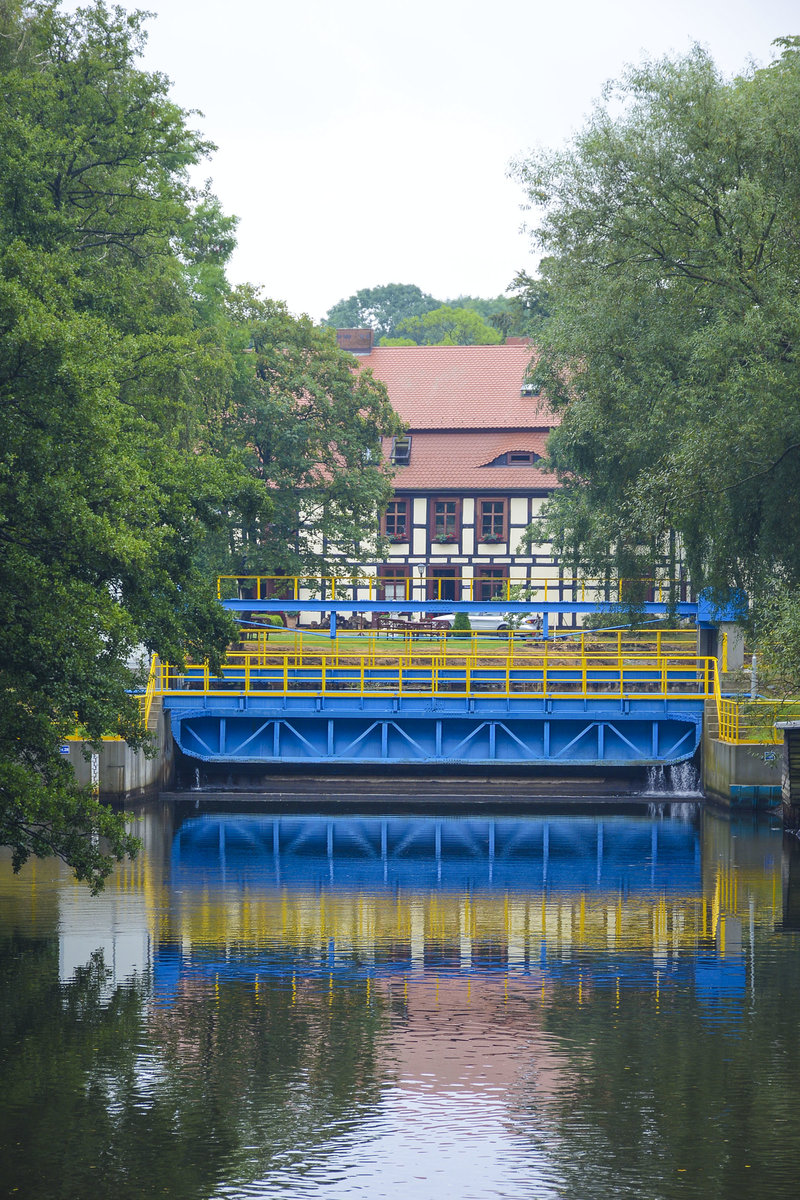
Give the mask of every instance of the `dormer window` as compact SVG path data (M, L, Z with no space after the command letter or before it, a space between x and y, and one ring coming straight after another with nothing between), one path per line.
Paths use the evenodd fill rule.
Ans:
M411 445L411 435L407 435L400 437L394 437L392 441L391 462L397 466L403 466L408 465L410 461Z
M536 382L525 382L521 388L521 397L534 397L539 396L541 389L540 385Z
M531 450L509 450L500 454L495 458L489 462L482 465L488 467L511 466L528 466L533 465L539 461L540 456L535 452Z

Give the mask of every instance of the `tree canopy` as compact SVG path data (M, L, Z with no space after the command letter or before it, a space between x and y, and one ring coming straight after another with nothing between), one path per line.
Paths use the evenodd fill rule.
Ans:
M393 284L361 290L345 300L340 301L329 310L323 323L334 328L371 327L381 345L452 344L493 344L511 335L526 336L536 331L547 314L546 299L541 283L520 271L508 288L509 295L489 298L462 296L446 301L437 300L414 285ZM452 316L455 309L460 316Z
M406 318L395 325L397 338L382 338L381 345L475 345L500 344L503 340L503 334L485 321L481 315L472 308L462 308L449 305L443 305L419 316Z
M250 354L242 356L226 409L217 418L213 442L225 459L237 451L243 455L248 474L261 485L260 494L269 496L269 507L252 511L244 523L228 522L225 547L217 547L215 563L234 573L262 573L274 575L328 574L335 559L360 561L378 551L378 514L390 498L392 469L381 455L381 439L400 433L402 426L389 402L385 388L368 370L355 371L352 357L338 348L333 331L315 326L308 317L293 318L282 303L261 299L258 294L244 288L230 299L234 327L250 336Z
M12 846L17 867L31 854L57 853L96 888L112 865L97 840L102 835L116 858L136 848L119 817L78 787L58 746L78 729L92 742L117 729L135 745L144 737L133 689L142 683L129 663L141 646L168 659L219 657L235 628L215 599L214 571L229 566L232 543L248 566L294 568L319 562L305 535L289 529L289 513L298 520L298 488L309 487L307 514L314 521L326 480L328 538L349 547L356 522L385 495L385 471L376 459L377 439L397 426L382 390L324 335L282 308L231 292L224 273L236 229L209 189L193 190L187 173L210 148L170 98L165 77L136 67L144 36L143 17L99 2L68 15L47 0L4 4L0 10L0 537L0 842ZM269 540L270 552L257 562L243 550L253 530Z
M778 586L784 593L800 590L800 540L793 534L800 516L800 397L797 344L800 337L800 246L796 235L800 202L800 43L783 38L777 62L732 80L722 78L706 52L696 47L687 57L654 61L628 71L567 149L522 160L515 168L531 205L542 213L536 240L543 251L542 278L551 315L542 331L538 375L564 419L549 442L550 459L565 485L546 508L558 552L598 568L611 564L624 573L664 552L672 532L688 561L695 587L745 588L758 608Z
M406 318L419 316L437 307L441 303L415 285L407 284L388 284L370 288L361 289L352 296L338 302L327 313L323 323L333 328L372 328L375 332L376 340L383 337L394 336L398 323Z

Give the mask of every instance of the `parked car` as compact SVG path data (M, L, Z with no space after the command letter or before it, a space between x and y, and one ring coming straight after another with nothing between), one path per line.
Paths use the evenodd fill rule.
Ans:
M538 634L542 626L541 616L537 614L527 614L520 619L514 614L497 612L468 613L472 632L494 632L503 633L512 632L531 635ZM456 613L436 614L431 619L432 625L446 628L452 628Z

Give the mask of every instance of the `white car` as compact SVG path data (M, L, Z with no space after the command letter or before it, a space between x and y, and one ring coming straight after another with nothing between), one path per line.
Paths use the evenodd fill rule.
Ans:
M511 632L527 634L538 634L542 626L541 616L534 614L525 615L520 619L514 614L497 612L468 613L471 631L480 632L495 632L502 633ZM455 621L456 613L438 614L431 618L432 623L450 629Z

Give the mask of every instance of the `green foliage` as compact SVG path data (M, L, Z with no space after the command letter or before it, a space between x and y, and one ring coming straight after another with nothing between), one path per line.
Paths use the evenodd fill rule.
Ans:
M474 310L443 305L420 316L406 318L398 322L396 328L398 335L409 338L418 345L449 345L500 344L504 336L491 326Z
M143 43L142 16L98 3L67 16L45 0L1 8L0 43L0 537L0 841L12 845L17 867L31 854L59 853L96 890L113 862L136 848L122 820L76 786L58 747L78 726L91 742L118 730L135 746L146 738L131 690L143 683L128 665L144 649L176 662L188 654L217 663L236 626L215 601L214 574L221 569L286 573L318 570L334 556L374 548L376 516L390 494L389 473L380 456L380 438L401 431L382 386L337 348L332 334L245 289L232 295L224 273L236 230L209 189L192 190L187 173L210 149L167 96L167 81L134 65Z
M488 298L461 296L444 302L435 299L415 285L393 284L362 290L333 306L322 323L336 328L371 327L381 346L405 346L439 344L495 344L510 335L526 336L537 329L546 315L546 297L541 283L520 272L508 290L514 293L510 298L503 296Z
M377 339L394 336L398 323L406 318L419 316L436 307L441 303L415 285L403 284L390 284L371 288L362 289L350 297L340 301L329 310L323 323L332 328L373 328Z
M459 637L469 636L471 629L471 624L467 612L459 612L455 614L451 629L454 636Z
M532 206L541 208L542 277L551 316L543 327L538 375L564 420L549 442L550 461L565 485L548 506L549 530L562 556L623 578L641 576L678 544L689 563L694 587L744 588L758 605L777 579L788 594L800 587L800 539L793 535L800 521L800 384L796 354L800 336L800 157L796 151L800 117L800 49L797 39L784 39L778 62L732 81L723 81L706 53L697 47L686 58L648 63L629 72L570 147L559 153L539 155L516 166Z
M542 281L521 270L516 275L507 290L510 294L503 307L488 315L489 322L502 331L505 336L523 336L538 339L549 316L549 297Z
M208 149L166 94L166 80L133 66L142 43L141 18L98 4L68 16L39 2L3 9L0 109L0 543L0 841L12 845L17 866L32 854L57 853L94 887L100 886L112 863L97 842L102 835L113 858L136 849L122 819L76 788L58 746L79 725L93 741L118 729L135 745L145 737L130 689L141 682L127 663L138 646L178 661L186 651L217 659L233 630L199 561L207 537L232 511L232 497L253 487L236 459L209 454L205 432L231 368L229 351L209 324L233 230L209 192L193 193L186 172Z
M773 694L792 696L800 694L800 590L776 587L772 595L763 600L758 612L755 630L759 677L765 690Z
M241 340L249 340L250 353L236 355L235 376L226 408L215 417L210 442L225 459L240 458L257 486L261 504L251 508L241 524L232 518L208 552L216 568L232 572L281 575L329 573L334 561L343 557L356 560L378 550L377 514L390 498L392 469L381 455L381 439L400 433L402 426L389 402L385 388L368 370L357 371L353 357L338 348L333 331L315 326L308 317L293 318L282 303L262 299L252 289L242 289L230 298L230 318Z

